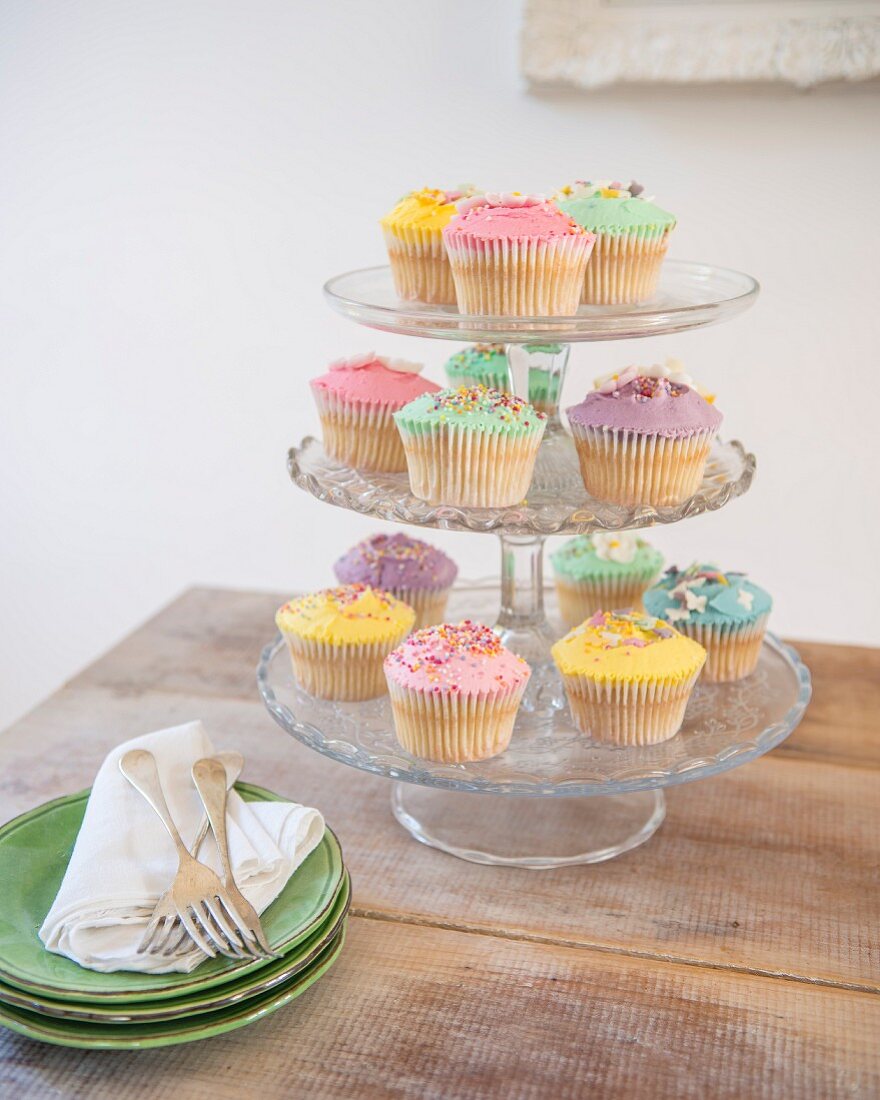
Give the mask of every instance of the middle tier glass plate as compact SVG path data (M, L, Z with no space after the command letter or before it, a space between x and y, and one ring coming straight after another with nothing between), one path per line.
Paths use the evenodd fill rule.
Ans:
M683 503L672 507L623 506L591 498L582 485L574 444L562 430L550 434L542 444L528 498L515 507L481 509L429 504L412 495L406 473L389 474L355 470L328 458L320 441L310 436L289 451L288 470L295 484L323 502L390 521L455 530L531 535L577 534L600 530L616 530L672 523L719 508L749 490L755 472L756 460L737 440L714 442L699 491Z
M723 772L757 757L780 744L800 722L811 694L810 674L794 649L768 634L756 672L740 682L728 684L697 683L680 734L656 746L621 748L591 741L572 725L567 707L548 716L520 710L510 747L503 754L485 761L454 765L437 764L406 753L397 742L387 696L359 704L315 699L300 688L294 678L287 648L279 636L264 649L258 670L258 685L269 712L288 733L322 754L365 771L421 785L451 790L540 797L607 795L671 786ZM465 617L492 622L499 597L497 585L459 585L452 593L447 618L453 622ZM553 623L552 594L547 592Z

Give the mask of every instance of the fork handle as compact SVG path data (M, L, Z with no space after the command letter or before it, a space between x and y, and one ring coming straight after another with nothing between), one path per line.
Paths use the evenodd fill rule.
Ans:
M192 778L206 810L215 838L221 861L223 876L227 883L235 885L230 862L226 826L226 806L227 802L226 773L222 764L216 758L208 757L195 762L192 768Z
M244 758L240 753L228 750L217 753L216 757L221 763L225 769L226 785L227 790L232 788L242 772L244 765ZM203 815L196 837L190 850L192 855L197 859L202 844L206 837L209 827L209 820L207 815Z
M124 754L119 761L119 767L126 779L148 802L160 818L174 843L180 859L191 858L190 854L182 840L168 809L162 788L155 759L150 752L140 749L133 749ZM224 791L225 789L225 771L224 773Z

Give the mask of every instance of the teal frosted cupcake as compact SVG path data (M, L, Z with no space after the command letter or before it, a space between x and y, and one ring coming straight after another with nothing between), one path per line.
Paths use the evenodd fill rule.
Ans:
M526 497L547 418L519 397L482 386L445 390L416 399L393 415L404 445L411 490L415 496L430 503L469 507L508 507L519 503Z
M573 629L600 610L642 610L644 592L659 576L663 563L663 555L647 542L628 531L613 533L602 532L573 538L550 555L561 616L567 629Z
M557 206L580 226L596 235L596 242L586 270L582 301L587 304L633 304L649 300L654 296L670 234L676 224L676 217L644 197L644 188L633 180L627 186L617 181L579 181L561 189L554 197Z
M644 604L649 613L663 619L704 646L708 655L702 677L711 682L739 681L753 672L758 662L773 599L767 592L747 579L744 573L723 573L714 565L695 563L685 570L669 568L659 582L645 593Z
M445 364L445 373L452 388L476 386L480 385L506 392L509 388L508 359L504 345L479 343L467 347L451 356Z

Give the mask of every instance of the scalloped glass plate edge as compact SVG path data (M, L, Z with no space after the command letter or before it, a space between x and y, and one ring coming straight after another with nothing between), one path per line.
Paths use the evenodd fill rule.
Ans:
M603 530L624 530L671 524L721 508L749 491L756 471L757 459L739 440L715 440L702 485L696 494L676 507L655 508L648 506L630 508L592 500L580 486L576 499L561 502L558 496L551 502L546 487L534 493L540 503L495 509L481 509L428 504L413 496L400 475L364 473L327 460L321 441L310 434L288 452L287 469L293 484L321 502L388 521L426 527L484 533L543 535L571 535ZM733 461L725 452L732 453L740 469L712 473L715 464ZM327 465L324 472L316 467L323 460ZM717 485L719 477L730 477Z
M754 760L775 748L791 734L801 721L812 694L811 676L795 648L768 631L764 644L782 658L797 683L796 699L783 716L750 739L727 747L712 756L695 756L682 761L669 770L652 772L631 777L560 780L555 782L527 782L487 780L471 776L464 780L452 771L445 775L440 773L441 764L429 769L412 757L414 766L407 770L379 756L370 756L366 751L328 737L313 724L300 720L289 707L278 699L269 681L269 666L284 644L280 634L263 648L257 670L258 687L266 707L278 725L308 747L338 762L390 779L443 790L527 797L587 797L628 793L675 786L716 775ZM627 753L638 753L639 749L626 749Z

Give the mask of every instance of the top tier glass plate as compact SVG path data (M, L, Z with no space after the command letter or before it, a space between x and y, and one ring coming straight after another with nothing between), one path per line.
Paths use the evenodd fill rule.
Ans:
M728 320L755 303L760 286L750 275L701 263L666 259L663 266L657 295L649 302L633 306L582 306L574 316L512 318L462 315L455 305L434 305L400 300L395 292L390 267L380 266L356 270L331 278L324 286L325 296L336 311L361 324L384 331L408 335L464 341L525 342L542 341L572 342L626 339L679 332Z

